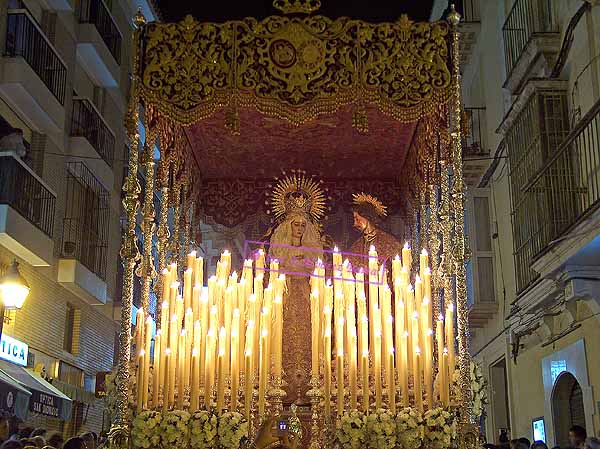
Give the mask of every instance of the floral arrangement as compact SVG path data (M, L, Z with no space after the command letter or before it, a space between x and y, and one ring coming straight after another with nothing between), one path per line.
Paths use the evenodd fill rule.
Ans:
M395 447L396 443L396 423L394 415L387 410L383 409L378 409L367 416L366 420L367 432L367 446L372 449L389 449Z
M190 443L191 449L211 449L216 446L217 428L217 415L207 411L197 411L191 415L189 423L190 431Z
M132 439L133 443L136 448L147 449L158 447L161 441L161 424L163 416L160 412L149 410L137 415L133 421L132 434Z
M396 429L399 446L404 449L412 449L420 447L424 438L424 432L425 430L422 413L417 409L408 407L398 411L396 418Z
M247 438L248 434L248 424L243 415L237 412L226 412L219 416L217 420L217 431L219 447L223 449L236 449L240 448Z
M451 443L456 437L456 423L455 416L447 410L443 408L435 408L424 412L423 419L425 428L423 441L425 446L436 449L442 449L450 447Z
M470 367L470 376L472 395L472 416L477 421L485 412L485 406L488 402L487 393L487 381L484 376L481 367L471 360Z
M336 439L341 449L359 449L365 447L367 440L367 426L365 414L357 410L353 410L343 414L336 424Z
M190 415L188 412L180 410L173 410L164 414L161 424L162 442L163 447L186 447L189 442L190 431L189 427Z

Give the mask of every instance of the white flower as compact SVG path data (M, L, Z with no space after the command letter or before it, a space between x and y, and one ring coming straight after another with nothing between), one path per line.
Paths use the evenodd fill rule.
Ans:
M372 449L387 449L394 448L396 444L396 424L395 417L387 410L379 409L368 415L366 419L368 447Z
M425 412L423 418L425 427L423 440L424 446L436 449L443 449L448 448L456 437L456 420L454 415L448 411L442 408L435 408Z
M205 411L197 411L191 415L189 423L190 433L190 443L191 449L211 449L216 446L217 428L217 416L211 412Z
M422 443L424 434L424 426L421 412L416 409L408 407L398 412L396 418L396 423L397 437L400 447L404 449L412 449L420 447Z
M161 428L162 416L160 412L149 410L141 413L136 416L133 422L132 433L132 440L134 448L147 449L158 447L161 442Z
M188 445L190 432L189 427L190 414L188 412L179 410L174 410L164 414L161 426L163 447L184 447Z
M227 412L218 417L217 422L217 432L219 447L226 449L239 449L244 443L248 436L248 423L243 416L243 415L237 412Z
M366 427L366 418L363 412L357 410L353 410L343 414L336 424L336 438L341 449L358 449L364 447L367 440Z

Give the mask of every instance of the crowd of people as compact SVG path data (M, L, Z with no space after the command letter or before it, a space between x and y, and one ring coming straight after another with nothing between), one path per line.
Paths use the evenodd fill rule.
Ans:
M105 435L98 435L94 432L86 432L80 435L65 440L60 432L50 432L43 428L22 427L19 429L16 423L8 418L0 416L0 449L103 449L107 447L108 443Z
M551 449L600 449L600 439L593 437L588 437L586 429L578 425L573 425L569 431L569 446L562 448L559 446L555 446ZM504 431L499 435L499 444L485 444L483 449L549 449L545 442L541 441L534 441L533 443L527 438L523 437L516 439L509 439L508 434Z

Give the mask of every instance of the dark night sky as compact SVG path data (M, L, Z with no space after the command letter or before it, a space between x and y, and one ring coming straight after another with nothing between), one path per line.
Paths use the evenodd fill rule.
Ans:
M165 21L170 22L179 20L189 13L201 21L211 21L220 22L248 17L262 18L280 13L272 5L272 0L156 0ZM403 13L408 14L411 19L428 21L433 0L321 0L322 5L319 11L320 14L333 18L346 16L371 22L394 21Z

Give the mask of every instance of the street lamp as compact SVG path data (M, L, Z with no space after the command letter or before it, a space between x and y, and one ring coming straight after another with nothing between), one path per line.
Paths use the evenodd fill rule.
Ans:
M6 309L10 310L21 309L30 291L30 288L27 282L20 274L18 268L18 264L15 259L0 279L0 335L1 337L4 320L4 313Z

